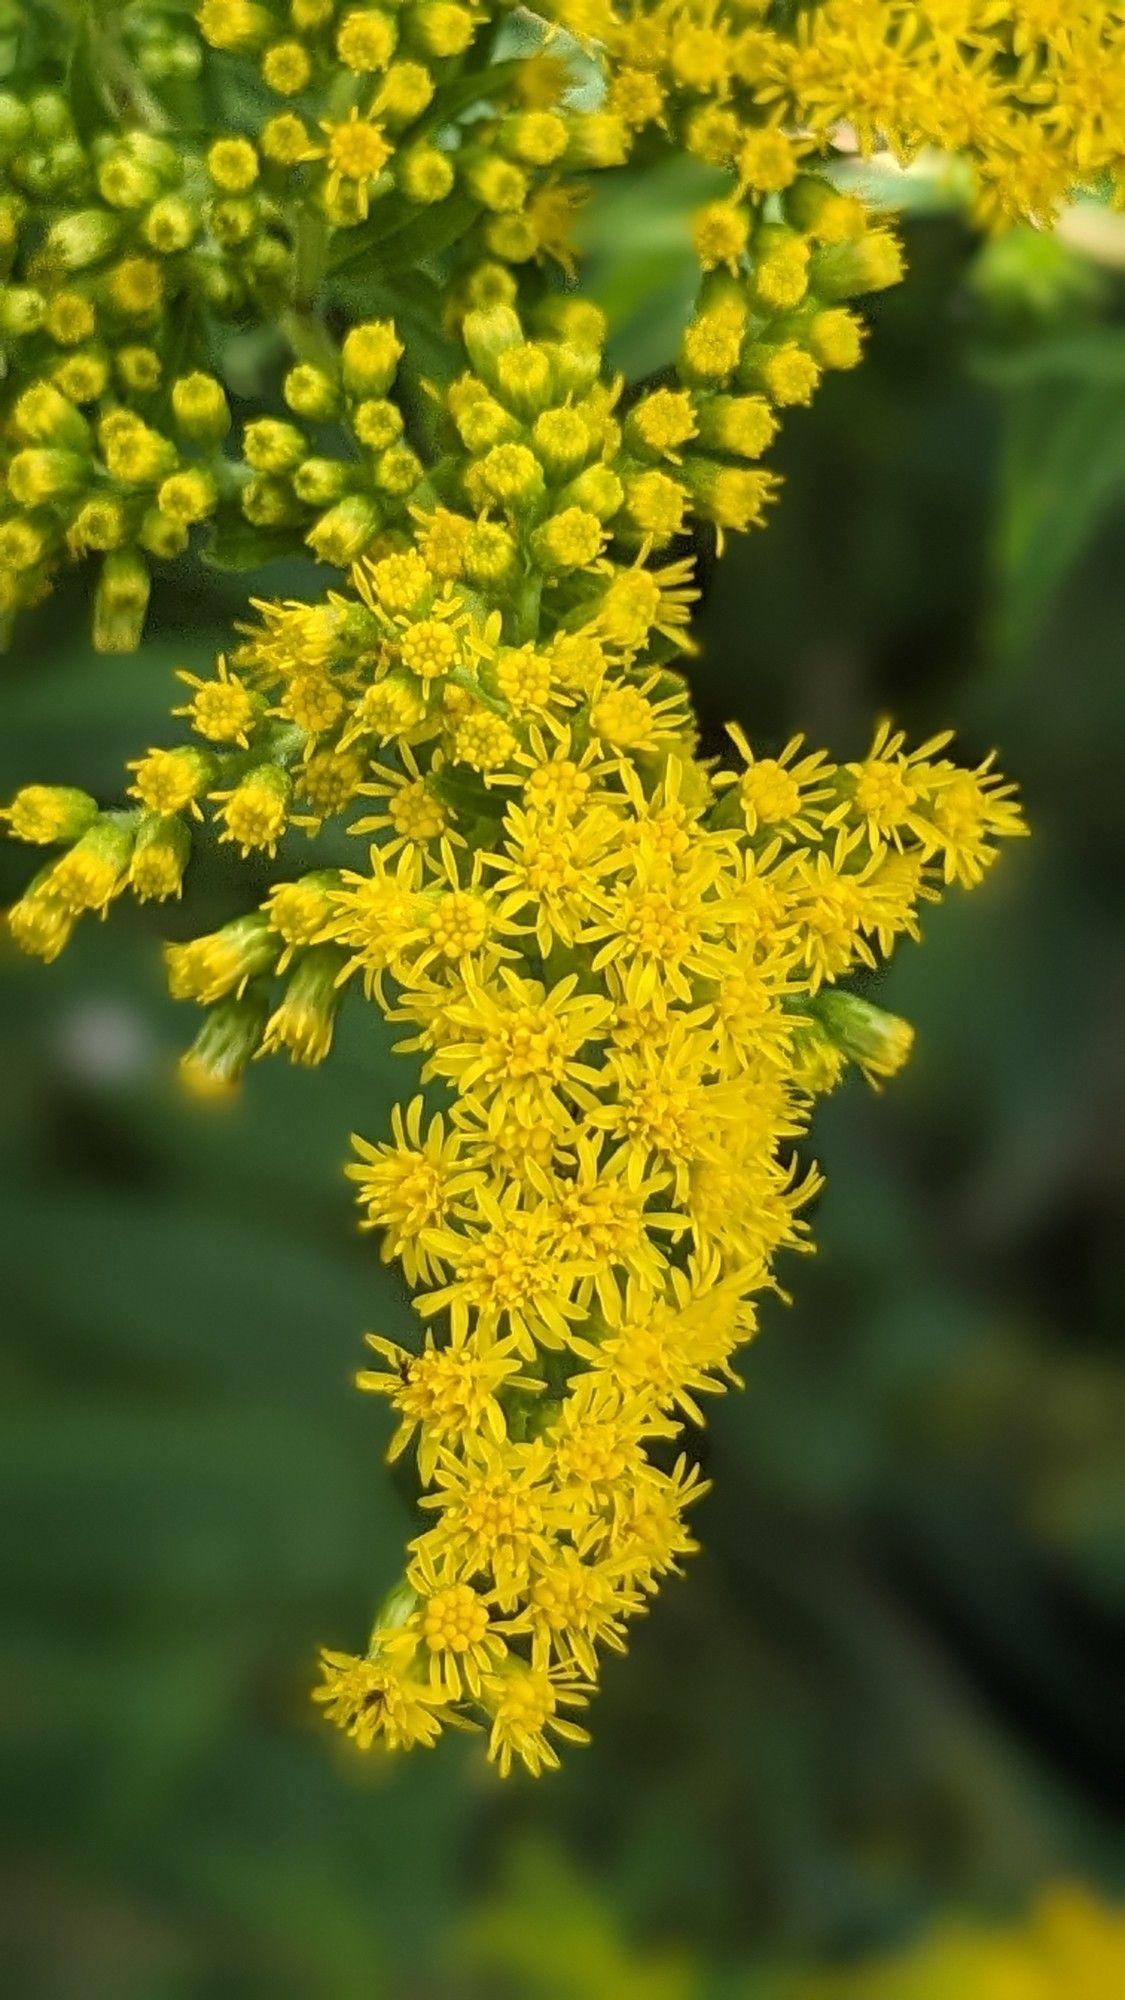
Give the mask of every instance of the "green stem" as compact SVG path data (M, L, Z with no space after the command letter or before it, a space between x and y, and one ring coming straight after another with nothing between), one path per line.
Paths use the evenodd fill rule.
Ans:
M280 329L293 352L299 361L311 363L330 375L336 375L338 356L336 345L318 313L293 307L283 309L279 319Z

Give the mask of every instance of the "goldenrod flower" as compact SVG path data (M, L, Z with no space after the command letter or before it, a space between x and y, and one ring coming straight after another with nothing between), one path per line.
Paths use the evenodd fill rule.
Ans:
M353 1139L360 1220L411 1287L423 1331L405 1346L374 1333L358 1384L391 1404L394 1459L411 1449L424 1521L362 1656L327 1652L317 1700L362 1749L430 1746L446 1726L484 1725L497 1769L553 1769L610 1651L695 1545L686 1515L707 1487L681 1440L735 1373L782 1252L810 1248L807 1212L821 1182L799 1153L816 1100L854 1066L881 1083L908 1057L912 1030L842 985L886 956L948 886L978 884L1023 817L992 759L961 769L944 734L916 747L882 723L865 755L839 766L801 737L759 746L733 725L734 769L700 756L687 678L697 586L688 533L714 546L761 523L778 490L764 459L787 412L863 357L862 299L902 276L898 234L838 181L842 134L908 162L926 145L965 153L966 199L991 226L1019 214L1046 225L1074 189L1125 181L1114 11L1095 0L1004 7L998 0L833 0L792 10L714 0L548 0L548 18L582 43L601 93L572 91L563 41L511 61L461 60L497 10L436 0L401 9L292 0L285 19L254 0L200 0L202 40L247 71L242 103L293 98L246 133L72 139L81 207L43 189L15 94L7 139L18 200L1 197L0 612L5 620L42 598L62 561L98 556L94 641L104 651L138 642L156 563L179 557L206 522L217 562L308 552L337 572L315 601L261 602L213 669L181 673L194 743L155 747L129 765L130 810L105 814L80 790L28 785L3 813L16 836L60 848L8 914L12 940L45 960L128 887L140 900L178 898L193 843L217 838L261 868L293 830L313 838L362 799L349 830L370 842L359 865L291 870L230 924L165 948L171 994L208 1010L180 1071L192 1091L228 1095L258 1054L323 1062L348 982L381 1007L420 1070L385 1139ZM669 148L706 164L708 200L684 226L700 279L675 355L649 388L627 388L605 363L606 316L576 288L544 284L544 257L574 274L578 173L621 165L643 133L646 160ZM279 394L230 441L235 344L214 334L223 321L292 341ZM339 324L376 277L380 317Z

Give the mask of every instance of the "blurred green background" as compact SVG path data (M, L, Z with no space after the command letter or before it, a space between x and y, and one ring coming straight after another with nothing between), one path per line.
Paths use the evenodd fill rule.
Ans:
M155 940L184 915L119 908L47 970L0 955L0 1149L6 1349L0 1502L5 1524L0 1722L7 1743L9 1991L24 2000L164 2000L225 1994L408 2000L755 2000L810 1991L812 1969L891 1949L951 1909L1008 1918L1060 1879L1120 1891L1124 1860L1118 1668L1125 1598L1122 1317L1122 799L1125 456L1125 319L1120 276L1030 236L982 252L955 220L923 213L910 222L911 282L879 303L868 363L788 423L777 459L789 482L772 524L709 574L697 697L713 742L728 715L768 745L801 727L842 757L861 753L876 716L890 709L915 736L955 721L972 757L999 743L1036 835L1008 854L980 893L935 912L877 990L918 1025L916 1060L881 1098L851 1085L819 1117L818 1256L790 1266L795 1305L768 1309L742 1395L724 1400L700 1449L716 1487L697 1518L706 1549L607 1668L592 1744L552 1779L498 1783L472 1740L388 1764L359 1764L314 1718L306 1699L317 1644L356 1645L409 1525L381 1462L384 1416L349 1388L365 1327L402 1328L403 1299L353 1222L342 1166L351 1129L377 1136L401 1086L374 1010L351 1004L329 1068L310 1074L259 1064L237 1105L216 1114L177 1096L172 1068L195 1017L164 998ZM22 626L0 676L0 782L78 782L112 797L123 760L162 738L175 667L208 657L239 605L233 582L189 570L158 589L150 639L134 660L93 658L82 591L72 588ZM683 306L685 269L671 200L621 181L590 218L591 270L613 317L618 363L641 374ZM234 871L203 867L192 928L240 906ZM0 853L6 898L28 877L28 855Z

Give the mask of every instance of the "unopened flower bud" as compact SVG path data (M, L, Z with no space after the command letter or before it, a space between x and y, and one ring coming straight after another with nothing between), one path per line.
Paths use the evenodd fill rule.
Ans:
M331 506L349 492L355 482L357 468L342 461L322 457L310 456L295 468L292 474L292 485L297 498L304 504L321 510Z
M336 414L340 402L337 385L329 374L309 363L301 363L289 371L284 380L283 393L287 405L294 413L307 419L325 420Z
M44 246L47 257L69 271L79 271L90 267L112 253L120 238L122 224L119 218L103 209L88 209L69 213L55 219L48 230Z
M95 652L112 654L133 652L141 639L151 588L151 577L147 566L138 551L117 549L106 555L96 591L93 615L93 643Z
M268 1009L264 995L252 990L237 998L223 1000L210 1006L193 1043L179 1060L179 1080L190 1094L203 1098L221 1098L229 1096L237 1090L247 1066L260 1047Z
M462 55L472 44L476 30L476 19L468 7L456 4L456 0L422 0L422 4L410 8L410 38L421 51L440 60Z
M393 383L403 348L392 321L371 321L353 327L346 336L341 351L342 372L345 385L352 393L361 396L384 396Z
M25 443L66 447L81 453L88 449L91 439L89 425L70 401L57 388L46 382L37 382L23 392L17 401L11 415L12 428Z
M309 530L305 538L317 559L339 568L346 568L365 552L382 524L382 514L378 503L369 495L353 494L343 499L325 513Z
M195 239L201 224L200 213L181 195L168 194L155 201L146 214L141 227L141 233L145 241L158 255L169 256L186 250Z
M214 376L198 371L176 379L171 386L172 408L177 427L184 437L198 443L219 443L229 431L231 417L226 395L219 381Z
M839 301L889 288L901 281L905 266L901 242L889 228L868 229L860 238L818 249L812 260L811 281L815 294L828 301Z
M522 342L525 336L517 313L510 306L498 305L486 310L472 311L466 315L461 327L461 337L474 369L493 388L496 384L496 364L500 354Z
M51 447L30 447L16 453L7 467L7 485L12 498L21 506L29 508L67 498L81 491L90 475L89 461L82 453Z
M857 995L836 989L824 989L806 1004L836 1049L859 1067L873 1084L896 1075L910 1057L915 1032L909 1023Z
M841 193L820 176L800 176L784 196L785 213L794 226L821 245L833 245L862 237L867 227L868 212L863 202L856 197Z

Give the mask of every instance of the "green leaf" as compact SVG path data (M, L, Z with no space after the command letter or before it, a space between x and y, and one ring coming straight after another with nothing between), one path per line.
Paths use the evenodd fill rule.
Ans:
M1125 342L1116 341L1116 363L1106 343L1096 342L1097 372L1057 373L1050 364L1038 377L1030 372L1010 408L997 542L999 595L996 611L996 641L1003 655L1020 654L1035 634L1055 596L1093 540L1112 507L1125 495L1125 373L1114 373L1114 365L1125 364Z
M377 227L367 224L343 237L329 264L329 286L334 276L344 272L354 275L359 266L377 283L392 272L414 268L459 240L482 213L479 204L465 192L454 192L446 200L421 209L418 204L393 196L381 205Z

